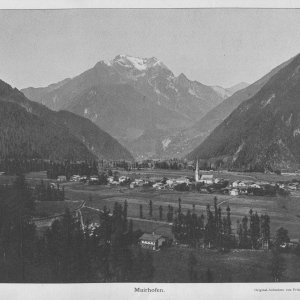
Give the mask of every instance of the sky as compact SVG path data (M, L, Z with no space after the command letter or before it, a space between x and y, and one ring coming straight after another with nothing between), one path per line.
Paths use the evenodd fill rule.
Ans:
M196 80L207 85L219 85L227 88L242 81L251 83L257 80L276 66L300 52L300 9L72 9L65 10L0 10L0 78L17 88L46 86L68 77L73 77L94 66L98 61L112 59L119 54L127 54L140 57L156 57L171 69L176 76L183 72L190 80Z

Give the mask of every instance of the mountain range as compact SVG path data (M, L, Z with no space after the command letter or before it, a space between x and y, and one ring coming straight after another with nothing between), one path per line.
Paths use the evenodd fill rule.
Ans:
M197 121L191 126L185 129L178 131L174 134L168 137L169 144L167 149L165 150L165 154L169 153L175 157L179 155L184 156L188 154L203 142L217 126L223 122L241 103L251 98L269 81L271 77L288 64L292 60L288 60L273 69L257 81L250 85L242 83L236 86L242 87L246 87L238 90L232 95L223 101L212 109L198 121Z
M119 55L109 61L100 61L92 68L73 78L64 80L43 88L28 88L21 90L29 99L43 104L56 111L63 109L87 118L110 134L128 149L137 158L160 157L167 155L173 155L173 151L168 147L170 136L174 136L181 130L189 128L209 111L228 97L237 89L243 87L244 84L226 89L219 87L208 86L196 81L191 81L183 74L177 76L162 62L154 57L150 58L140 58L127 55Z
M0 80L0 116L1 120L0 125L0 154L1 158L39 158L57 160L69 159L70 160L89 160L98 158L111 159L132 159L131 154L113 138L89 120L69 112L65 111L55 112L38 103L28 100L23 93Z
M193 159L200 158L213 160L217 159L219 164L224 164L229 168L233 168L249 170L273 170L285 168L298 168L300 161L300 103L299 99L300 91L300 54L279 66L252 86L249 87L236 93L225 101L239 100L244 99L240 105L218 126L212 132L197 148L187 155L188 159ZM246 92L248 88L248 95Z

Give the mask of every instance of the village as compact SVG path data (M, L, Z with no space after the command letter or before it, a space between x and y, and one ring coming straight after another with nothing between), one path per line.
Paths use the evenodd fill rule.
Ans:
M59 175L56 182L80 182L92 185L122 186L126 186L131 189L142 188L152 188L158 191L168 190L183 191L194 191L202 193L214 193L234 196L243 195L263 196L288 195L292 192L300 190L300 180L296 177L290 180L253 180L247 179L248 176L237 180L229 179L224 176L231 173L227 171L217 173L199 169L198 159L193 168L195 173L188 176L182 175L178 172L176 177L168 176L161 176L155 174L155 170L151 164L149 170L154 170L153 174L143 174L142 170L147 170L144 165L144 169L133 169L129 170L123 165L111 164L111 167L115 167L113 172L110 168L100 174L84 175L72 175L68 178L64 175Z

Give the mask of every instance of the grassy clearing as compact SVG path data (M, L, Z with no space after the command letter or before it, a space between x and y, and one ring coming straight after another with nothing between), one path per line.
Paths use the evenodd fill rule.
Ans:
M190 252L193 252L197 260L196 269L198 273L198 280L203 282L201 276L204 275L208 268L213 272L214 282L272 282L271 269L271 251L234 250L224 254L211 250L204 250L184 249L177 247L174 247L154 253L154 265L155 267L154 282L189 282L188 267L188 259ZM295 282L300 280L300 258L292 254L284 254L286 268L283 281L288 281Z
M72 211L78 207L79 207L82 202L82 201L44 201L40 202L36 202L36 206L35 215L37 217L43 217L57 215L64 213L66 208L67 208L71 211Z

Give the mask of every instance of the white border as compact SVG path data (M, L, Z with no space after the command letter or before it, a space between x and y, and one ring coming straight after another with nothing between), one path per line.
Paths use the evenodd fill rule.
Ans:
M240 283L224 284L168 284L154 283L150 284L138 283L131 284L118 283L114 284L109 284L0 284L0 299L21 300L78 300L108 300L115 299L119 300L144 299L195 299L199 300L203 299L226 300L231 299L235 300L250 299L270 299L275 300L283 299L287 300L292 299L296 299L300 297L300 283L254 283L244 284ZM197 0L52 0L48 1L36 0L0 0L0 9L44 9L89 8L300 8L300 0L263 0ZM164 289L165 293L138 293L134 292L135 287L155 288ZM291 289L292 291L271 291L272 289ZM294 291L292 289L299 289L299 291ZM259 292L260 289L267 290Z
M47 1L43 0L0 0L0 9L50 9L73 8L300 8L300 2L297 0L226 0L51 0Z

